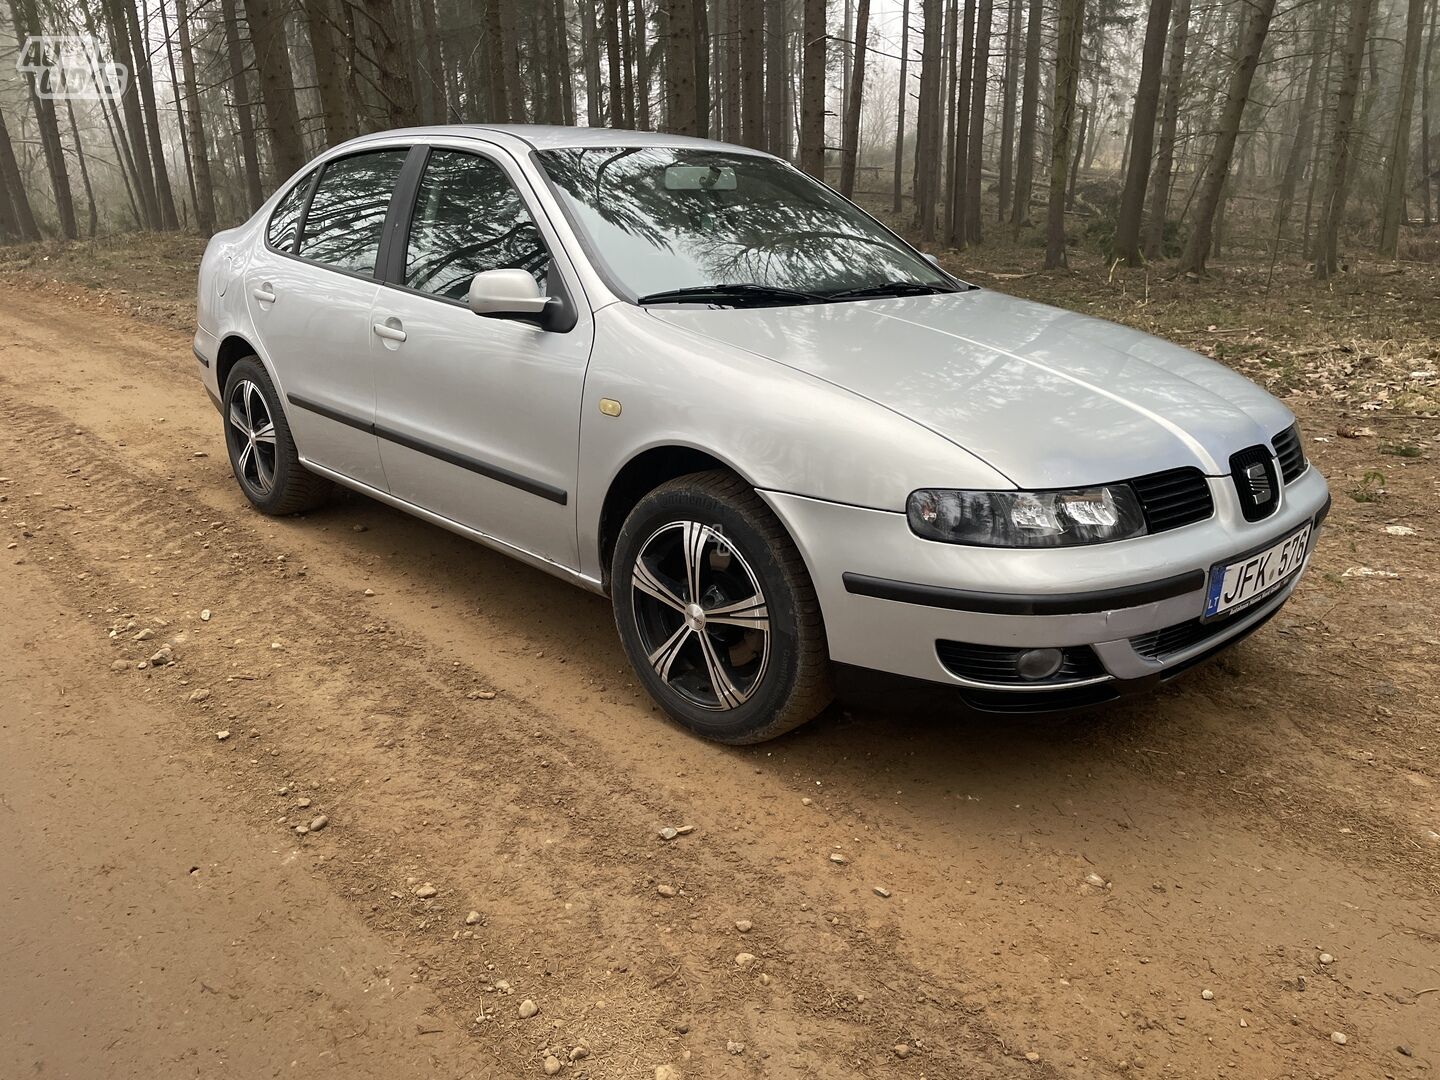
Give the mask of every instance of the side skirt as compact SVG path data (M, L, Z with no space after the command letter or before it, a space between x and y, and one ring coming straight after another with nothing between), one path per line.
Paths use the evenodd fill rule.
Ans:
M430 523L439 526L596 594L605 595L605 590L601 581L552 560L509 543L363 483L302 457L301 461L305 468L358 492Z

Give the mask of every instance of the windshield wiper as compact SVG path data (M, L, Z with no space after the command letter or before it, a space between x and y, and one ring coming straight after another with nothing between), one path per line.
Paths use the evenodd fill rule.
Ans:
M887 281L875 285L843 290L826 294L829 300L839 300L928 295L940 293L948 293L956 291L948 287L911 281Z
M642 305L672 302L768 303L827 303L831 298L823 295L785 288L748 283L732 283L695 286L662 291L639 297L637 302Z

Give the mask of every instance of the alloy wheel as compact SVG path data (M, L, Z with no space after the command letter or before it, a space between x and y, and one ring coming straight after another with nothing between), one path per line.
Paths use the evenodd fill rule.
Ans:
M261 497L268 495L274 487L276 467L276 432L272 416L260 387L252 381L242 379L231 392L227 412L236 470L243 482Z
M692 521L675 521L659 527L642 545L632 568L633 609L640 642L653 671L675 692L699 708L721 711L740 707L754 694L765 674L771 648L768 604L757 575L720 529Z

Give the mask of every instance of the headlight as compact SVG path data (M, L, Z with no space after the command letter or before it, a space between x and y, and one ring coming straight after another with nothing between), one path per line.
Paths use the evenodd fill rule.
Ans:
M1001 492L924 489L911 493L906 512L912 531L924 538L943 542L996 547L1053 547L1098 543L1135 537L1146 533L1144 514L1136 494L1128 485L1116 484L1090 488L1041 492Z

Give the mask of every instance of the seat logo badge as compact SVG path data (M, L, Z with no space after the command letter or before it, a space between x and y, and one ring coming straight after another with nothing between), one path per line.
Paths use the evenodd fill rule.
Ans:
M1255 463L1245 467L1244 471L1249 484L1252 502L1257 506L1265 506L1273 499L1274 495L1268 471L1262 463Z
M610 398L601 398L599 401L599 409L602 414L611 417L617 417L621 414L622 408L621 403L617 400Z

